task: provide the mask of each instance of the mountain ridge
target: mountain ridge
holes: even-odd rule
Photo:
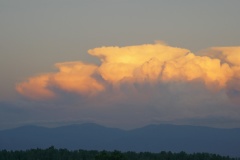
[[[131,151],[135,151],[139,152],[144,151],[154,152],[167,151],[171,151],[175,152],[184,151],[191,153],[198,152],[206,152],[232,156],[240,156],[240,128],[227,129],[206,127],[202,126],[179,125],[161,124],[154,124],[130,130],[125,130],[116,128],[106,127],[93,123],[87,123],[83,124],[76,124],[63,126],[54,128],[50,128],[38,126],[26,126],[0,131],[0,150],[4,149],[11,150],[25,150],[33,148],[46,148],[50,146],[54,146],[58,148],[65,148],[73,150],[77,149],[98,150],[110,150]]]

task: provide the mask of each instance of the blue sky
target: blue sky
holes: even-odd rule
[[[227,1],[223,0],[213,1],[193,1],[189,0],[177,1],[158,1],[153,0],[147,1],[139,0],[125,1],[127,0],[117,1],[103,0],[99,1],[53,0],[32,1],[28,0],[0,0],[0,7],[0,71],[1,75],[0,92],[0,129],[9,128],[22,125],[33,124],[51,126],[73,123],[92,122],[124,128],[132,128],[152,123],[175,123],[224,127],[240,127],[240,111],[239,104],[233,103],[228,99],[229,94],[238,96],[240,91],[233,80],[227,82],[228,88],[222,88],[217,91],[210,91],[202,87],[202,83],[193,84],[186,82],[177,83],[173,82],[166,84],[161,83],[149,88],[141,84],[141,94],[152,95],[146,102],[140,102],[138,93],[130,91],[126,88],[120,93],[128,96],[118,99],[119,92],[107,93],[108,90],[92,98],[73,93],[69,93],[57,88],[55,92],[61,92],[61,97],[56,100],[34,100],[16,91],[16,85],[25,81],[29,78],[43,74],[58,72],[58,68],[54,67],[57,63],[77,61],[94,64],[100,67],[102,63],[99,57],[90,55],[87,50],[105,46],[117,46],[121,47],[148,44],[153,44],[158,40],[164,42],[169,46],[186,49],[196,55],[200,55],[211,47],[228,46],[239,46],[240,38],[240,31],[239,10],[240,2],[236,0]],[[102,99],[113,99],[107,101]]]

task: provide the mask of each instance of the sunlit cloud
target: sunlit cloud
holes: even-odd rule
[[[58,97],[58,90],[88,97],[106,95],[110,88],[112,88],[111,94],[124,94],[131,90],[131,93],[136,93],[136,96],[141,95],[139,98],[144,100],[144,95],[151,95],[151,90],[143,87],[147,85],[153,87],[160,84],[187,83],[199,83],[204,85],[210,92],[219,92],[224,90],[230,99],[235,103],[239,103],[240,95],[240,47],[215,47],[205,50],[201,56],[196,55],[187,49],[172,47],[162,43],[157,43],[153,44],[147,44],[134,46],[118,47],[105,47],[95,48],[88,51],[89,54],[98,58],[102,61],[100,65],[88,64],[79,61],[59,63],[54,65],[59,69],[54,73],[50,73],[34,76],[29,78],[25,81],[17,84],[15,89],[22,95],[35,100],[53,99]],[[129,87],[127,89],[122,87],[124,85]],[[160,91],[157,96],[161,97]],[[141,90],[142,94],[137,94]]]
[[[88,51],[90,55],[96,56],[101,60],[102,64],[98,67],[99,72],[103,79],[109,82],[115,83],[121,81],[125,79],[135,79],[139,76],[145,76],[150,75],[152,78],[153,74],[160,75],[161,73],[161,67],[163,66],[164,62],[169,61],[183,56],[189,51],[185,49],[177,48],[172,47],[161,44],[148,44],[146,45],[133,46],[121,47],[106,47],[96,48]],[[138,75],[139,72],[136,71],[139,69],[144,71]],[[153,72],[152,69],[156,69]],[[156,63],[158,63],[157,65],[156,67]]]
[[[93,95],[100,91],[104,90],[104,86],[97,81],[93,76],[96,72],[97,66],[88,64],[85,64],[81,62],[67,62],[63,63],[58,63],[55,65],[59,70],[59,72],[52,74],[49,76],[50,80],[50,86],[56,87],[64,91],[77,93],[82,94]]]
[[[48,89],[49,81],[50,74],[43,74],[45,75],[40,75],[33,77],[28,78],[25,82],[20,83],[16,85],[16,90],[21,94],[29,98],[37,100],[50,99],[55,97],[55,93],[52,91]]]
[[[228,77],[227,82],[225,89],[228,96],[234,103],[240,104],[240,47],[213,47],[208,50],[206,50],[203,54],[212,58],[214,58],[219,59],[222,63],[226,63],[230,66],[232,74],[231,77]]]
[[[85,94],[90,96],[95,94],[100,91],[104,90],[104,86],[101,85],[97,80],[92,77],[95,72],[96,72],[97,66],[88,64],[85,64],[81,62],[67,62],[63,63],[58,63],[54,65],[60,70],[56,73],[48,73],[33,77],[30,77],[27,81],[17,84],[16,89],[19,93],[23,95],[32,99],[39,100],[47,99],[56,98],[57,94],[53,91],[57,90],[61,90],[65,92],[72,92],[78,94]]]

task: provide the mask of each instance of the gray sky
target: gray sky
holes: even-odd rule
[[[54,91],[61,95],[57,100],[47,100],[41,101],[33,100],[16,92],[16,85],[27,80],[27,78],[36,76],[41,74],[57,72],[58,70],[54,65],[60,62],[81,61],[87,63],[93,63],[99,66],[102,62],[99,57],[88,54],[88,50],[104,46],[132,46],[146,44],[153,44],[157,40],[162,41],[172,47],[184,48],[192,52],[196,55],[207,48],[219,46],[239,46],[240,38],[240,31],[239,11],[240,1],[236,0],[195,1],[189,0],[176,1],[152,0],[128,0],[115,1],[105,0],[94,1],[64,0],[43,0],[39,1],[25,0],[0,0],[0,72],[1,76],[0,91],[0,129],[29,124],[36,124],[50,126],[92,121],[97,123],[124,128],[132,128],[152,123],[175,123],[224,127],[240,127],[240,111],[239,104],[231,103],[228,99],[229,94],[239,94],[240,89],[232,91],[234,87],[231,88],[231,92],[224,88],[213,92],[203,88],[201,83],[194,87],[186,82],[159,84],[152,88],[140,83],[141,95],[134,91],[123,88],[120,93],[126,95],[118,99],[119,91],[112,91],[107,83],[108,89],[96,96],[89,98],[78,94],[66,92],[56,87]],[[153,95],[144,102],[138,99],[144,95]],[[232,79],[228,84],[233,83]],[[92,102],[97,100],[97,104]]]

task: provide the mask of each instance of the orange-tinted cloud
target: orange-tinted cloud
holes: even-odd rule
[[[96,72],[97,66],[88,64],[85,64],[81,62],[67,62],[63,63],[57,63],[56,66],[59,70],[59,72],[51,75],[51,81],[52,85],[65,91],[69,92],[73,92],[81,94],[93,95],[100,91],[104,90],[104,87],[97,80],[93,78],[93,74]]]
[[[134,78],[137,76],[135,70],[142,66],[146,63],[153,62],[152,59],[160,62],[158,67],[161,67],[162,64],[167,61],[178,58],[185,55],[189,51],[185,49],[177,48],[168,46],[161,44],[149,44],[145,45],[134,46],[120,47],[108,47],[96,48],[88,51],[90,55],[96,56],[101,59],[102,63],[98,68],[99,72],[103,78],[105,80],[110,82],[115,83],[127,78]],[[152,74],[159,71],[151,71]],[[145,74],[149,74],[149,72]],[[154,69],[155,67],[151,68]],[[145,70],[147,69],[142,69]]]
[[[150,84],[174,82],[182,81],[180,82],[200,81],[204,83],[207,88],[214,90],[226,89],[227,91],[231,90],[236,85],[234,96],[240,97],[237,93],[240,92],[239,82],[240,76],[240,47],[216,47],[209,50],[202,56],[195,55],[188,50],[169,46],[159,43],[154,44],[148,44],[135,46],[119,47],[106,47],[96,48],[88,51],[90,55],[98,57],[102,63],[98,66],[90,64],[85,64],[81,62],[68,62],[55,64],[59,71],[56,73],[50,73],[30,78],[28,81],[17,84],[17,91],[21,94],[28,97],[37,99],[52,98],[56,96],[53,88],[56,88],[66,92],[71,92],[83,95],[96,95],[106,90],[107,85],[113,86],[126,83],[131,84],[137,83],[140,85],[146,83]]]
[[[96,72],[97,66],[88,64],[85,64],[81,62],[67,62],[63,63],[57,63],[55,66],[60,70],[56,73],[52,73],[42,74],[42,75],[29,78],[26,82],[24,82],[17,84],[16,89],[19,93],[23,95],[32,99],[40,100],[44,99],[48,99],[56,97],[56,93],[54,93],[54,88],[56,88],[66,92],[71,92],[81,94],[89,95],[93,95],[100,91],[104,90],[104,88],[97,80],[92,77],[95,72]]]
[[[167,81],[170,80],[178,81],[180,80],[184,81],[201,80],[205,83],[207,87],[212,88],[221,88],[225,87],[228,80],[231,79],[233,72],[232,74],[232,70],[227,63],[221,64],[221,63],[219,59],[213,59],[205,56],[199,57],[201,56],[195,56],[194,54],[190,53],[189,54],[180,58],[170,61],[167,62],[165,66],[165,70],[163,71],[162,76],[163,80]]]
[[[45,75],[41,75],[29,78],[27,81],[20,83],[16,85],[16,90],[21,94],[32,99],[38,100],[54,98],[55,96],[54,92],[48,89],[49,82],[49,78],[50,74],[43,74]]]
[[[211,48],[203,53],[203,54],[208,56],[212,58],[216,58],[220,60],[223,63],[228,63],[231,68],[232,74],[231,78],[228,79],[227,85],[225,89],[228,96],[233,102],[240,104],[240,47],[213,47]]]
[[[240,47],[213,47],[211,48],[204,53],[206,55],[212,58],[217,58],[224,62],[228,63],[233,66],[240,66]]]

